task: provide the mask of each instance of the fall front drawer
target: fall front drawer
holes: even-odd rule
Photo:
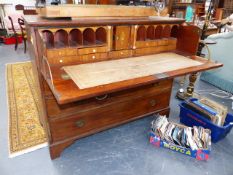
[[[88,134],[108,128],[114,125],[116,125],[132,120],[149,113],[155,112],[158,110],[168,108],[169,104],[170,91],[166,91],[159,94],[150,96],[145,96],[140,98],[114,104],[85,112],[75,115],[60,119],[52,120],[49,121],[50,129],[53,142],[60,141],[64,139],[73,138],[77,138],[88,135]]]
[[[71,103],[64,105],[58,105],[58,104],[53,96],[51,91],[46,83],[44,84],[44,88],[47,95],[45,97],[45,102],[47,110],[48,117],[53,119],[57,118],[61,118],[67,116],[80,113],[89,110],[99,108],[102,106],[106,106],[111,104],[115,104],[121,102],[132,100],[134,99],[143,97],[145,94],[150,95],[158,94],[162,92],[163,91],[170,91],[171,89],[172,84],[172,80],[164,80],[162,81],[140,87],[130,89],[108,94],[102,95],[98,97],[95,97]]]

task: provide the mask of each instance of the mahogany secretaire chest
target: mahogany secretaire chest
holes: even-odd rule
[[[178,76],[214,68],[222,66],[221,64],[215,63],[199,57],[195,56],[199,40],[199,31],[196,27],[183,25],[184,20],[175,18],[161,17],[135,16],[116,17],[83,17],[72,19],[48,19],[36,16],[37,17],[25,17],[28,38],[29,52],[34,67],[33,71],[38,79],[38,91],[41,96],[43,104],[41,107],[41,121],[47,133],[49,141],[50,153],[52,159],[59,157],[61,152],[68,146],[78,139],[89,135],[148,115],[154,113],[169,114],[169,103],[172,87],[173,78]],[[130,77],[129,72],[133,70],[141,70],[138,76],[132,73],[132,78],[125,79],[121,77],[120,81],[115,81],[85,88],[81,88],[74,80],[63,68],[67,66],[74,66],[87,64],[95,69],[101,62],[104,63],[103,71],[115,66],[114,61],[125,59],[127,65],[129,59],[131,68],[132,58],[135,58],[144,64],[144,59],[148,61],[156,56],[157,64],[151,62],[143,67],[137,66],[130,70],[126,65],[118,66],[115,73],[111,74],[107,72],[104,76],[108,78],[117,77],[119,73],[126,73]],[[165,57],[166,53],[173,54],[182,57],[177,62],[173,59]],[[102,73],[101,76],[96,76],[96,80],[100,82],[105,78]],[[146,66],[150,67],[150,71],[156,73],[141,74],[149,70]],[[87,76],[82,76],[83,80],[89,80]],[[193,61],[198,64],[192,65]]]

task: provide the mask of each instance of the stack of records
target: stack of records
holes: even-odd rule
[[[187,127],[183,125],[178,124],[169,122],[166,117],[167,116],[162,116],[158,115],[156,119],[152,121],[152,125],[151,128],[153,132],[163,140],[168,141],[166,142],[171,143],[180,146],[194,150],[204,149],[208,149],[210,147],[211,143],[211,131],[200,126],[200,127],[195,126],[193,127]]]

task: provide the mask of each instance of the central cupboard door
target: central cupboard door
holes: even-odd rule
[[[117,50],[129,49],[130,47],[130,26],[116,26],[114,29],[114,49]]]

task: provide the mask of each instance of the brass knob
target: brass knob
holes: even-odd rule
[[[94,50],[93,48],[93,52],[96,52],[95,48]]]
[[[61,74],[61,78],[64,80],[68,80],[71,79],[69,75],[64,73],[65,74]]]
[[[95,99],[100,101],[106,99],[108,96],[108,94],[104,94],[106,95],[95,97],[97,98]]]
[[[155,82],[157,83],[154,83],[155,88],[156,87],[160,85],[160,82]]]
[[[93,56],[92,55],[92,59],[95,59],[97,57]]]
[[[76,127],[80,128],[84,126],[85,125],[85,121],[83,120],[79,120],[75,122]]]
[[[150,104],[152,107],[156,105],[156,101],[154,99],[150,101]]]

